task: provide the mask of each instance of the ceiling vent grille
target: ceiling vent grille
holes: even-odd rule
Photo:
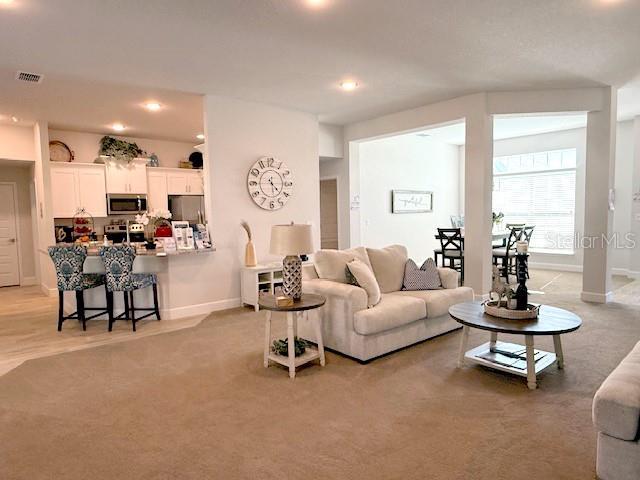
[[[30,83],[41,83],[43,78],[43,75],[35,73],[26,72],[22,71],[18,71],[16,75],[16,80],[25,82]]]

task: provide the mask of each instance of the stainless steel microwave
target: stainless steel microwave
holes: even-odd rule
[[[109,215],[120,215],[135,214],[143,212],[147,210],[147,200],[146,195],[113,194],[112,194],[108,194],[107,197],[107,206]]]

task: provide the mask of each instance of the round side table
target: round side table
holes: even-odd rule
[[[321,367],[325,365],[325,357],[322,336],[320,315],[316,315],[314,326],[317,339],[317,347],[308,347],[303,355],[295,357],[295,339],[297,335],[297,321],[299,315],[306,315],[308,320],[308,311],[322,307],[326,301],[324,296],[313,294],[303,294],[301,299],[289,306],[277,306],[275,296],[271,295],[261,296],[258,301],[260,309],[266,310],[264,357],[264,367],[268,368],[270,360],[289,368],[289,378],[295,378],[296,368],[316,359],[320,360]],[[288,356],[279,355],[271,351],[271,326],[272,312],[286,312],[287,322]]]

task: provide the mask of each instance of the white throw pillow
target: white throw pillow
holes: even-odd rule
[[[354,259],[348,263],[346,267],[359,287],[363,288],[367,294],[368,298],[368,307],[370,308],[378,304],[381,299],[381,294],[379,286],[371,268],[362,261],[358,259]]]
[[[371,265],[365,247],[356,247],[356,248],[345,250],[336,250],[328,249],[320,250],[314,254],[314,264],[319,278],[330,280],[342,283],[348,283],[345,273],[346,264],[355,259],[359,259],[371,269]]]
[[[405,266],[408,256],[406,247],[399,245],[392,245],[381,249],[366,248],[372,269],[377,280],[382,293],[388,293],[402,290]]]

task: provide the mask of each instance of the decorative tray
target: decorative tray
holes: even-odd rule
[[[522,310],[508,309],[505,302],[491,301],[487,301],[483,303],[485,313],[492,316],[501,318],[518,320],[527,319],[533,319],[538,317],[540,305],[527,304],[527,310]]]

